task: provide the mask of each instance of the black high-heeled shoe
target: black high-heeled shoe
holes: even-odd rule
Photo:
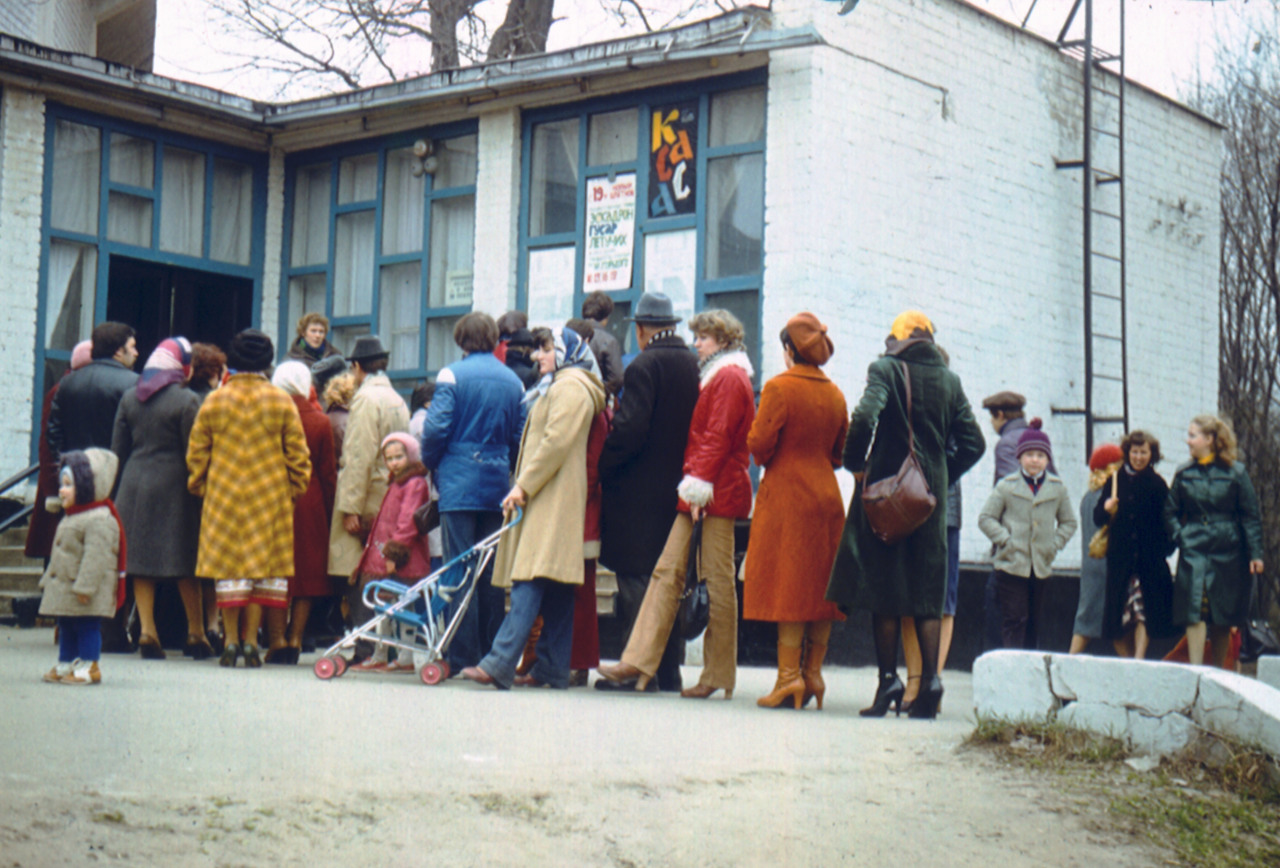
[[[927,685],[923,686],[908,713],[908,718],[923,719],[935,719],[938,713],[943,693],[943,687],[939,677],[935,673]]]
[[[860,710],[859,715],[863,717],[884,717],[891,706],[895,706],[895,711],[900,710],[902,698],[905,692],[905,686],[894,671],[893,673],[882,673],[873,703],[870,707]]]

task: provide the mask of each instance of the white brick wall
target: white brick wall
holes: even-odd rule
[[[519,112],[516,108],[482,115],[478,119],[478,155],[473,309],[497,316],[514,306],[516,298],[516,268],[518,257],[518,221],[521,137]]]
[[[44,133],[44,97],[36,93],[6,86],[0,100],[0,307],[4,312],[0,324],[0,406],[0,476],[27,467],[32,432],[34,356],[36,337],[36,308],[40,253]]]
[[[774,0],[781,27],[813,20],[829,46],[775,54],[770,63],[766,196],[765,377],[779,372],[782,361],[771,340],[790,314],[807,307],[829,322],[837,354],[828,369],[852,406],[861,394],[867,366],[881,350],[891,319],[904,308],[919,307],[931,316],[973,403],[1005,387],[1028,394],[1030,414],[1042,416],[1073,500],[1079,501],[1087,474],[1081,417],[1052,414],[1051,407],[1081,407],[1084,401],[1080,173],[1054,169],[1053,159],[1080,157],[1080,67],[1044,42],[952,0],[878,0],[839,18],[833,4]],[[1142,90],[1127,91],[1129,373],[1132,423],[1152,430],[1167,446],[1166,476],[1183,458],[1179,434],[1192,414],[1216,407],[1219,134],[1210,124]],[[979,559],[988,547],[976,524],[994,472],[990,452],[964,481],[964,558]],[[1059,559],[1063,566],[1079,564],[1077,540]]]
[[[285,170],[284,166],[285,156],[282,150],[273,147],[270,152],[268,165],[264,263],[262,280],[261,329],[275,340],[278,334],[282,269]],[[277,355],[281,355],[285,348],[277,347]],[[292,338],[292,330],[287,335]]]

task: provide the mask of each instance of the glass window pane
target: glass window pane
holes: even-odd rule
[[[330,208],[330,189],[331,169],[328,163],[298,168],[295,178],[295,198],[293,211],[290,260],[293,267],[326,263],[328,257],[328,243]]]
[[[421,326],[421,262],[415,261],[386,266],[381,269],[379,295],[379,335],[390,354],[389,368],[395,370],[419,368],[418,340]]]
[[[215,157],[212,200],[210,257],[216,260],[246,265],[250,263],[251,248],[253,179],[251,166]]]
[[[153,189],[155,149],[153,141],[112,132],[110,138],[109,177],[112,182],[150,189]]]
[[[383,210],[382,253],[388,255],[420,251],[423,245],[426,177],[421,168],[421,163],[410,148],[388,151],[386,165]]]
[[[528,319],[530,328],[542,326],[554,327],[577,315],[573,307],[576,261],[576,245],[529,249],[527,282],[526,286]]]
[[[534,126],[532,134],[531,178],[529,233],[532,237],[559,232],[573,231],[575,227],[578,178],[578,120],[574,118],[562,121]]]
[[[474,185],[476,181],[477,163],[477,135],[470,135],[436,142],[434,154],[437,160],[437,168],[434,176],[433,189],[440,190],[452,187]]]
[[[635,161],[637,154],[638,112],[635,108],[620,111],[594,115],[590,118],[588,134],[588,153],[587,160],[589,165],[600,165]]]
[[[152,240],[152,225],[153,203],[151,199],[139,197],[115,191],[109,192],[107,236],[110,240],[150,248]]]
[[[49,243],[44,343],[47,349],[72,350],[77,342],[89,338],[94,321],[97,254],[97,247],[52,238]]]
[[[197,257],[202,256],[205,179],[205,156],[199,153],[166,146],[163,153],[163,180],[161,196],[161,226],[160,249]]]
[[[432,203],[429,281],[429,303],[431,307],[462,305],[470,305],[472,301],[475,225],[475,196],[470,195],[436,200]]]
[[[50,224],[55,228],[87,234],[97,234],[100,198],[101,142],[101,131],[97,128],[60,120],[55,123],[52,183],[52,194],[50,198]]]
[[[363,324],[331,328],[328,340],[345,355],[353,350],[357,337],[370,334],[370,326]]]
[[[436,371],[462,358],[462,352],[453,339],[453,329],[462,316],[455,317],[440,317],[432,318],[427,321],[426,349],[427,357],[426,367],[430,370]]]
[[[339,169],[338,205],[375,199],[377,194],[377,166],[378,158],[376,153],[346,158],[341,161]]]
[[[375,250],[375,212],[370,210],[340,215],[337,219],[333,270],[334,276],[333,315],[338,317],[371,314]]]
[[[326,275],[322,273],[291,277],[289,283],[289,310],[290,322],[297,322],[304,314],[314,312],[324,313],[326,309]]]
[[[645,234],[645,292],[663,292],[671,299],[674,313],[679,319],[678,333],[687,340],[692,340],[685,323],[694,313],[696,274],[697,238],[695,229],[691,229]]]
[[[706,295],[705,309],[724,309],[735,315],[743,324],[745,333],[744,340],[747,352],[758,373],[761,348],[759,330],[759,292],[753,289],[743,291]],[[779,345],[775,340],[770,346],[777,349]]]
[[[763,251],[763,230],[764,158],[762,153],[710,160],[708,164],[706,263],[706,277],[710,279],[758,272],[762,269]]]
[[[709,143],[711,147],[760,141],[764,137],[765,117],[765,87],[757,87],[744,90],[733,91],[712,96],[709,121]]]

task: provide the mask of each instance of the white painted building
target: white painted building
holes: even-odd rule
[[[1047,41],[956,0],[865,0],[846,18],[829,2],[774,0],[771,12],[748,8],[674,31],[475,67],[300,103],[268,105],[0,36],[0,357],[0,475],[22,469],[33,455],[40,400],[94,321],[115,317],[135,323],[144,348],[172,331],[218,341],[251,322],[288,343],[304,310],[324,309],[340,346],[366,331],[378,332],[393,350],[393,375],[405,387],[455,358],[451,325],[466,310],[528,309],[535,320],[574,316],[586,291],[615,286],[618,322],[646,286],[667,290],[684,308],[729,306],[746,322],[764,379],[782,369],[776,336],[789,314],[809,308],[830,324],[837,352],[828,370],[853,406],[894,314],[909,306],[929,313],[973,404],[1006,387],[1028,394],[1030,414],[1042,416],[1073,497],[1084,493],[1084,424],[1068,410],[1082,406],[1084,379],[1080,175],[1053,162],[1078,157],[1081,135],[1079,64]],[[1128,373],[1132,424],[1155,431],[1176,461],[1186,420],[1216,406],[1219,128],[1158,94],[1130,85],[1126,119]],[[604,214],[619,255],[591,264],[592,193],[614,189],[635,214],[632,231]],[[989,457],[966,480],[964,558],[984,558],[976,517],[992,479]]]

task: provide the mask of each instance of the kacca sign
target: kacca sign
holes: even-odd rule
[[[697,101],[655,108],[651,117],[651,140],[649,193],[651,217],[673,216],[694,213],[696,208],[696,167],[694,143],[697,132]]]

